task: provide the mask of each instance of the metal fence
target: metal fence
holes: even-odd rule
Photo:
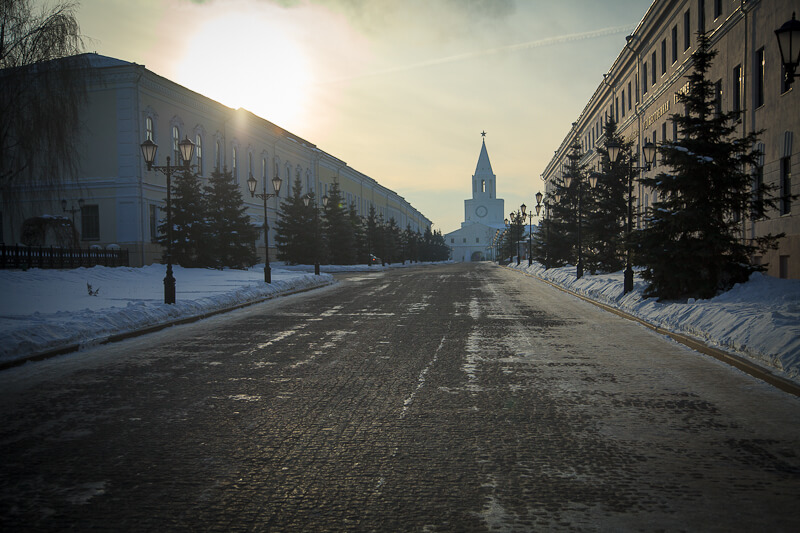
[[[90,267],[98,265],[113,267],[120,266],[129,266],[129,255],[128,250],[119,249],[81,248],[37,247],[31,247],[16,245],[11,246],[3,244],[0,247],[0,269],[25,269],[30,268],[53,269],[65,269],[83,267]]]

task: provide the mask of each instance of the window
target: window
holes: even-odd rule
[[[638,104],[640,100],[639,85],[639,76],[637,73],[635,76],[636,93],[635,91],[636,99],[636,103]]]
[[[733,68],[732,84],[733,82],[732,106],[732,110],[738,112],[742,110],[742,91],[743,87],[742,72],[742,68],[740,64]]]
[[[786,215],[791,213],[791,157],[782,157],[780,163],[780,170],[781,174],[780,183],[780,192],[781,196],[780,201],[780,215]]]
[[[628,82],[628,87],[627,85],[628,91],[628,96],[629,94],[628,103],[628,110],[630,110],[632,109],[631,105],[632,107],[631,86],[631,82]]]
[[[647,93],[648,88],[647,75],[648,70],[647,69],[647,63],[644,63],[642,71],[642,93],[643,95]]]
[[[477,239],[476,237],[476,244],[480,242],[479,236]]]
[[[722,14],[722,0],[714,0],[714,19],[715,19],[719,18]]]
[[[652,143],[657,146],[657,133],[655,129],[653,132],[652,139]],[[653,168],[657,167],[658,158],[656,154],[653,158],[652,166]]]
[[[232,173],[233,177],[237,182],[238,184],[238,163],[237,165],[238,159],[237,148],[234,146],[232,149]]]
[[[651,64],[652,84],[655,85],[656,83],[657,79],[656,71],[657,73],[656,58],[656,53],[654,50],[651,55]]]
[[[788,279],[789,275],[789,255],[779,255],[779,278],[784,279]]]
[[[722,112],[722,80],[720,79],[714,83],[714,99],[715,113],[718,117]]]
[[[262,167],[262,179],[264,180],[265,184],[268,178],[267,166],[267,162],[266,158],[262,158],[262,163],[261,161]]]
[[[486,192],[486,182],[485,180],[481,180],[481,192],[484,193]]]
[[[690,10],[687,10],[684,14],[684,51],[688,50],[691,45],[691,38],[690,15]]]
[[[663,124],[662,122],[662,143],[666,141],[667,137],[667,125],[666,120]]]
[[[197,174],[202,176],[203,172],[203,155],[202,138],[200,134],[198,133],[195,140],[195,150],[197,161]]]
[[[619,122],[619,98],[616,98],[615,101],[615,121],[618,122]]]
[[[756,52],[755,56],[754,97],[754,107],[759,107],[764,105],[764,90],[765,56],[764,49],[763,47]]]
[[[253,173],[253,160],[252,153],[248,152],[248,175],[252,175]]]
[[[463,238],[463,243],[466,243],[467,241],[466,237]]]
[[[677,121],[673,120],[672,121],[672,136],[673,140],[677,140],[678,138],[678,125]]]
[[[673,64],[677,62],[678,54],[678,44],[677,40],[678,38],[678,28],[676,24],[672,29],[671,38],[671,42],[672,62]]]
[[[697,5],[698,3],[698,32],[705,32],[705,0],[698,0]]]
[[[84,205],[81,209],[81,216],[82,240],[86,241],[91,240],[100,240],[99,230],[100,226],[99,221],[99,205]]]
[[[154,128],[153,121],[152,117],[147,116],[149,117],[146,117],[146,139],[154,142]]]
[[[666,53],[667,47],[667,43],[666,39],[663,39],[661,45],[661,73],[662,75],[666,74],[667,70],[667,57]]]
[[[215,169],[220,172],[221,166],[221,150],[220,141],[216,141],[215,146]]]
[[[454,244],[454,238],[451,238],[451,244]]]
[[[158,238],[158,206],[153,204],[149,205],[149,226],[150,242],[157,242]]]
[[[173,154],[174,152],[173,164],[181,164],[179,145],[179,129],[177,125],[173,125],[172,128]]]
[[[624,118],[626,109],[625,108],[625,92],[624,87],[621,92],[621,103],[622,115]]]

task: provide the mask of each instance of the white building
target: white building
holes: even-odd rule
[[[457,262],[477,261],[494,259],[493,243],[496,235],[505,230],[504,217],[504,200],[496,197],[496,177],[493,172],[484,140],[481,149],[475,173],[472,177],[472,198],[464,201],[465,207],[465,216],[460,229],[456,230],[445,235],[445,241],[451,249],[451,259]]]
[[[0,236],[5,244],[20,243],[22,224],[30,218],[63,215],[61,204],[62,199],[72,212],[82,248],[118,246],[129,251],[131,266],[147,265],[161,260],[162,248],[157,242],[157,228],[165,213],[166,179],[160,171],[148,171],[140,150],[140,144],[148,138],[159,146],[155,165],[164,165],[167,157],[179,161],[178,142],[186,136],[197,145],[192,164],[204,186],[214,168],[225,168],[233,172],[253,224],[263,228],[264,208],[262,200],[251,197],[246,182],[251,174],[258,180],[258,192],[267,182],[268,192],[272,192],[271,179],[277,175],[284,181],[279,196],[268,201],[269,226],[274,233],[278,202],[290,196],[296,178],[300,179],[304,193],[314,192],[318,198],[326,194],[333,182],[338,181],[344,200],[365,217],[371,206],[387,220],[393,217],[400,228],[424,232],[432,223],[399,195],[308,141],[244,109],[232,109],[152,72],[141,65],[95,54],[85,54],[91,66],[88,81],[88,93],[80,129],[80,173],[77,180],[64,182],[59,191],[28,186],[14,197],[23,199],[13,206],[0,196]],[[263,230],[256,243],[258,258],[264,258]],[[270,234],[270,257],[275,258],[275,235]]]

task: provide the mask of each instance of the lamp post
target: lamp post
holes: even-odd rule
[[[155,170],[162,172],[166,177],[167,201],[167,269],[164,281],[164,300],[166,304],[174,304],[176,291],[175,279],[173,274],[171,253],[172,243],[171,202],[171,176],[174,171],[179,170],[188,171],[195,147],[194,143],[186,137],[178,143],[179,151],[182,160],[179,165],[171,166],[170,156],[166,156],[166,166],[153,165],[158,147],[152,140],[146,139],[140,146],[148,171]]]
[[[536,216],[539,217],[542,205],[541,204],[543,198],[543,194],[541,192],[537,192],[535,196],[537,202],[535,206]],[[529,266],[533,265],[532,264],[532,251],[531,247],[532,237],[531,233],[529,233]],[[533,214],[531,214],[531,226],[532,224],[532,220]],[[532,231],[532,228],[529,229]]]
[[[276,175],[272,181],[273,186],[275,193],[266,193],[266,181],[265,179],[263,193],[255,193],[257,182],[251,172],[247,181],[248,188],[252,197],[256,197],[263,200],[264,212],[264,229],[265,251],[265,257],[264,278],[266,283],[271,283],[271,269],[269,259],[269,246],[268,233],[269,231],[267,205],[267,199],[273,197],[277,198],[283,181]]]
[[[785,80],[787,88],[791,86],[794,80],[795,72],[800,63],[800,21],[796,20],[795,12],[792,13],[792,19],[784,23],[775,33],[778,40],[779,49],[781,56],[781,60],[785,70]]]
[[[317,204],[314,205],[315,221],[315,241],[319,241],[319,210]],[[315,275],[320,275],[319,252],[319,242],[315,242]],[[303,199],[304,205],[308,207],[312,198],[310,194],[307,194]],[[322,198],[323,207],[327,206],[329,198],[326,194]]]
[[[627,246],[626,255],[626,267],[624,273],[624,279],[623,294],[633,291],[633,273],[631,261],[631,248],[630,243],[632,228],[632,214],[633,172],[643,170],[648,171],[655,155],[656,147],[653,143],[648,141],[642,148],[642,153],[645,163],[645,167],[633,166],[633,158],[629,156],[628,189],[627,220],[626,235]],[[611,164],[615,164],[622,152],[622,146],[617,142],[613,140],[608,142],[606,146]]]
[[[67,206],[68,204],[67,200],[63,199],[61,201],[62,212],[67,212],[71,214],[72,219],[73,235],[73,240],[77,231],[75,224],[75,213],[81,211],[84,205],[84,199],[79,197],[78,202],[78,207],[76,208],[73,202],[68,210]]]

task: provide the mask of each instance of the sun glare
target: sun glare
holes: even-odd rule
[[[312,82],[312,70],[300,44],[292,41],[279,22],[254,11],[233,12],[205,21],[188,39],[185,55],[177,67],[177,81],[189,88],[233,108],[242,107],[289,130],[303,121]]]

